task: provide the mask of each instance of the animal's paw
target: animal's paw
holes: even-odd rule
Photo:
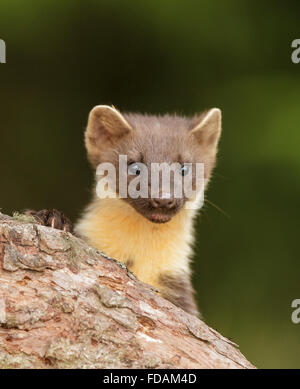
[[[42,225],[47,226],[68,232],[73,233],[73,228],[72,223],[68,217],[67,217],[62,213],[55,209],[46,209],[38,211],[31,210],[27,210],[24,215],[32,216],[36,219],[38,223]]]

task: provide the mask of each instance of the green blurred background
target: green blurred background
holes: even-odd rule
[[[300,297],[299,225],[300,165],[299,142],[300,66],[291,62],[291,41],[300,37],[299,21],[300,1],[207,0],[115,1],[46,0],[42,1],[1,0],[0,8],[0,37],[7,43],[7,64],[0,64],[0,110],[1,148],[0,157],[1,175],[0,206],[4,213],[30,208],[38,209],[54,207],[63,211],[75,220],[90,197],[93,176],[86,159],[83,143],[83,133],[89,111],[95,104],[113,104],[122,110],[156,113],[173,112],[188,114],[215,106],[223,110],[223,130],[218,165],[207,198],[224,210],[229,218],[207,203],[197,224],[197,247],[194,263],[194,282],[200,306],[206,322],[240,345],[241,350],[252,363],[262,368],[300,368],[300,326],[291,322],[291,300]]]

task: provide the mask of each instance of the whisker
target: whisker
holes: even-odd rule
[[[202,211],[205,217],[210,228],[212,228],[212,224],[207,211],[204,206],[203,208],[202,206]]]
[[[226,217],[229,219],[230,219],[230,215],[225,212],[225,211],[215,204],[207,199],[205,199],[205,203],[206,202],[211,205]]]
[[[213,176],[217,176],[225,180],[228,180],[228,177],[224,175],[217,172],[215,172],[214,171]]]

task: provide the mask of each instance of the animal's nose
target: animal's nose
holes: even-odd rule
[[[175,199],[169,198],[154,198],[153,200],[152,198],[152,203],[155,208],[166,208],[170,209],[174,207],[175,205]]]

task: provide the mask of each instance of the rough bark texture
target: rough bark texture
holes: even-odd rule
[[[0,213],[0,368],[253,368],[233,343],[222,336],[195,317],[191,316],[159,296],[153,288],[139,281],[121,264],[104,256],[81,240],[68,233],[38,225],[27,217],[17,216],[11,218]]]

